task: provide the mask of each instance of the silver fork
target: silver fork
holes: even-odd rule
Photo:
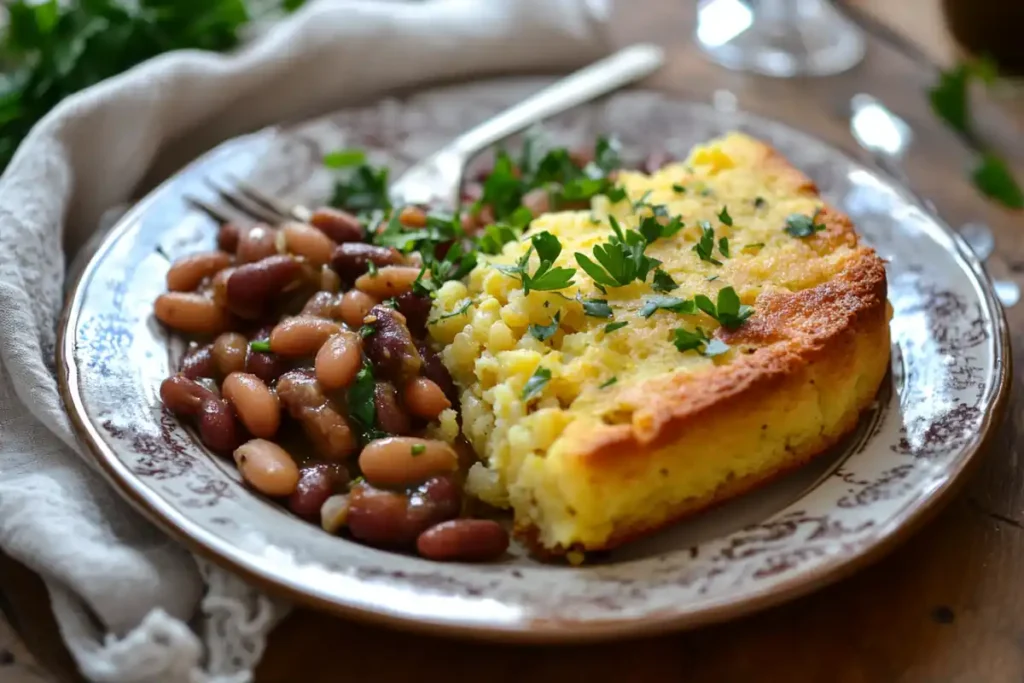
[[[414,204],[453,211],[459,204],[463,170],[472,157],[494,144],[543,120],[611,92],[651,74],[664,63],[663,49],[651,44],[639,44],[624,49],[560,80],[457,137],[444,147],[405,171],[389,188],[389,198],[395,206]],[[309,209],[300,205],[288,206],[237,178],[230,178],[236,190],[211,181],[207,181],[228,204],[245,214],[266,222],[278,222],[286,219],[307,221],[311,213]],[[221,207],[194,197],[187,197],[193,205],[221,221],[231,220],[231,215]]]

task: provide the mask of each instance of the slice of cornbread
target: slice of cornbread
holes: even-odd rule
[[[595,199],[591,210],[550,213],[535,219],[523,240],[506,244],[502,254],[481,261],[465,282],[447,282],[437,296],[430,331],[462,392],[463,431],[484,462],[471,472],[468,487],[488,503],[513,508],[517,532],[542,554],[609,548],[745,491],[820,454],[854,428],[860,413],[871,403],[886,372],[890,352],[884,264],[872,250],[860,245],[849,218],[824,204],[812,182],[770,147],[745,135],[732,134],[694,149],[688,159],[650,175],[622,171],[618,180],[629,197],[613,204],[605,196]],[[576,262],[575,251],[591,255],[593,246],[609,241],[613,216],[624,231],[654,215],[681,218],[686,226],[672,236],[656,239],[645,249],[679,287],[664,294],[652,290],[653,277],[601,291]],[[572,285],[558,291],[524,291],[523,284],[494,266],[514,263],[530,246],[529,237],[545,230],[558,238],[563,248],[555,265],[578,269]],[[683,306],[649,312],[652,296],[690,299],[703,293],[712,301],[729,286],[754,310],[750,317],[725,329],[709,314]],[[682,352],[673,342],[677,329],[711,338]],[[607,300],[612,317],[588,315],[606,313],[584,300]],[[705,229],[714,230],[710,253]]]

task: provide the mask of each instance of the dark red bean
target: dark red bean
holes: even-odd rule
[[[393,384],[386,381],[377,381],[374,388],[374,401],[377,423],[378,427],[389,434],[398,435],[408,435],[411,431],[411,422],[409,416],[399,401],[398,394]]]
[[[309,222],[337,243],[360,242],[364,239],[364,228],[357,217],[347,212],[329,207],[321,207],[312,214]]]
[[[218,232],[217,239],[218,249],[230,253],[235,253],[238,245],[240,234],[240,229],[237,224],[228,222],[221,225]]]
[[[200,346],[193,343],[181,361],[179,372],[189,379],[197,379],[203,377],[213,378],[217,376],[217,367],[212,352],[212,344]]]
[[[375,488],[365,483],[360,484],[352,489],[347,524],[353,537],[368,544],[383,547],[411,547],[423,531],[439,523],[457,516],[461,509],[461,491],[450,477],[435,477],[424,483],[409,495]]]
[[[292,512],[301,517],[312,520],[318,520],[321,508],[325,500],[332,495],[345,492],[349,478],[348,473],[343,465],[336,463],[319,463],[301,469],[297,487],[288,500],[288,507]]]
[[[365,321],[374,328],[374,332],[364,339],[364,350],[382,377],[392,380],[397,384],[404,385],[405,381],[418,375],[422,364],[422,359],[415,345],[403,315],[383,305],[373,306]]]
[[[228,309],[240,317],[248,319],[257,319],[265,313],[280,294],[300,277],[303,271],[299,262],[290,255],[275,255],[253,263],[244,264],[236,268],[228,278],[226,292]]]
[[[397,309],[406,319],[408,328],[418,336],[425,335],[427,322],[432,308],[432,301],[429,297],[416,294],[412,292],[407,292],[396,297]]]
[[[460,519],[443,522],[424,531],[417,539],[417,551],[425,558],[440,561],[484,562],[500,558],[506,551],[509,544],[509,535],[502,526],[492,520],[466,519]]]
[[[350,242],[339,245],[333,253],[331,263],[332,267],[343,280],[351,283],[367,272],[371,262],[378,267],[382,267],[390,265],[400,265],[404,263],[404,257],[394,248],[384,247],[358,242]]]
[[[291,416],[301,424],[319,456],[324,459],[332,462],[342,460],[354,454],[358,448],[358,442],[354,432],[345,418],[325,395],[316,380],[311,370],[293,370],[282,375],[277,382],[276,389],[279,397]]]
[[[310,297],[301,310],[300,315],[317,317],[336,320],[341,320],[341,305],[342,295],[326,291],[320,291]]]
[[[423,361],[421,374],[432,381],[440,387],[453,406],[459,407],[459,392],[449,372],[439,357],[429,346],[426,342],[421,340],[416,343],[417,349]]]
[[[238,263],[254,263],[277,254],[277,230],[267,225],[260,224],[245,230],[240,230],[239,238],[236,250],[236,258]]]
[[[212,450],[225,453],[233,450],[240,442],[240,433],[233,412],[227,402],[194,381],[180,374],[164,379],[160,389],[161,400],[168,409],[177,414],[197,418],[200,436],[204,444]]]
[[[160,395],[162,403],[173,413],[185,416],[197,416],[204,400],[216,397],[212,392],[183,375],[175,375],[165,379],[161,384]]]
[[[458,517],[462,508],[462,491],[452,476],[438,476],[430,479],[422,484],[409,495],[408,517],[417,528],[425,529],[434,524]]]
[[[271,383],[288,370],[288,362],[276,354],[269,352],[263,352],[255,351],[250,347],[247,352],[245,363],[245,372],[255,375],[266,383]]]

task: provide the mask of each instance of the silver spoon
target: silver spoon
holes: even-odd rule
[[[934,214],[938,214],[933,202],[913,190],[903,164],[903,160],[913,139],[913,133],[909,125],[885,106],[881,101],[870,95],[862,93],[851,98],[851,133],[861,147],[871,154],[876,164],[899,181],[921,205]],[[979,259],[984,262],[992,255],[995,244],[991,229],[983,223],[973,222],[964,225],[957,231]],[[996,295],[1005,307],[1015,306],[1021,300],[1021,291],[1017,283],[1009,280],[994,280],[993,285]]]

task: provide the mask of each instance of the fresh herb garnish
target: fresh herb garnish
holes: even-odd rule
[[[522,400],[528,402],[541,393],[550,380],[552,375],[550,370],[542,367],[538,367],[532,376],[527,380],[522,393]]]
[[[708,221],[700,221],[699,225],[702,231],[702,235],[698,242],[692,247],[693,251],[697,253],[701,260],[709,262],[715,265],[722,266],[721,262],[713,257],[713,253],[715,244],[715,235],[714,230]]]
[[[786,220],[785,232],[795,238],[805,238],[811,236],[817,232],[825,230],[826,226],[816,222],[820,211],[816,211],[812,216],[795,213],[788,216]]]
[[[606,334],[608,334],[624,327],[628,325],[628,321],[618,321],[606,324],[603,329]]]
[[[1015,209],[1024,208],[1024,192],[1017,183],[1007,163],[1000,157],[990,152],[986,152],[973,170],[971,176],[976,187],[987,196],[998,201],[1007,207]]]
[[[729,351],[729,346],[719,339],[708,337],[702,328],[697,327],[695,331],[691,331],[681,328],[674,329],[672,342],[680,352],[695,350],[707,357],[713,357]]]
[[[592,317],[603,318],[608,318],[612,317],[613,312],[607,301],[602,299],[585,299],[577,297],[583,307],[585,315]]]
[[[638,313],[643,318],[648,318],[658,310],[666,310],[683,314],[695,314],[697,309],[693,300],[679,298],[670,296],[656,295],[647,298]]]
[[[727,207],[724,205],[718,216],[721,223],[727,226],[733,226],[733,221],[730,215],[729,215]]]
[[[556,312],[550,324],[544,325],[530,324],[528,330],[531,335],[539,341],[546,341],[555,335],[559,327],[560,317],[560,313]]]
[[[449,313],[440,315],[435,319],[429,322],[429,324],[434,324],[440,321],[463,315],[466,313],[473,303],[472,299],[466,299],[458,308]]]
[[[764,247],[766,243],[761,242],[757,243],[753,243],[747,244],[742,247],[741,251],[746,252],[752,252],[760,249]]]
[[[418,456],[424,453],[427,447],[423,444],[413,444],[410,449],[412,457]]]
[[[730,258],[730,248],[729,241],[727,237],[721,237],[718,242],[719,246],[719,250],[722,255],[727,258]]]
[[[371,260],[367,262],[367,271],[370,276],[376,276],[378,273],[378,268],[376,264]]]
[[[717,298],[717,305],[704,295],[696,295],[693,301],[698,309],[715,319],[724,327],[731,330],[738,327],[753,314],[754,310],[752,306],[741,304],[739,297],[733,287],[729,286],[719,290]]]
[[[330,169],[338,169],[361,165],[366,162],[366,155],[364,151],[360,149],[343,149],[328,153],[323,158],[322,162],[324,166]]]
[[[651,287],[656,291],[666,293],[675,290],[679,286],[667,272],[660,268],[654,271]]]
[[[347,401],[349,415],[358,425],[362,441],[366,443],[382,435],[381,431],[376,428],[376,411],[374,399],[375,381],[371,364],[364,360],[363,366],[357,373],[354,381],[348,390]]]
[[[767,205],[767,200],[760,196],[759,196],[754,199],[753,204],[755,208],[760,209]]]
[[[711,282],[717,280],[720,276],[716,274],[717,275],[713,275],[706,278],[705,277],[706,281]]]
[[[335,182],[334,191],[330,202],[333,206],[357,213],[367,213],[376,210],[388,210],[391,206],[387,192],[389,172],[388,167],[377,167],[367,164],[361,164],[351,169],[345,169]]]
[[[640,221],[639,230],[649,245],[659,238],[668,238],[674,236],[685,226],[680,217],[676,216],[664,224],[658,220],[659,216],[655,216],[647,217]]]
[[[359,334],[361,338],[366,338],[372,335],[376,332],[375,326],[367,324],[363,324],[359,329]]]
[[[650,271],[660,265],[660,260],[645,256],[644,251],[648,243],[644,235],[634,230],[623,230],[614,216],[608,216],[614,234],[607,243],[595,245],[591,250],[597,262],[580,252],[574,254],[577,264],[599,285],[609,287],[619,287],[627,285],[635,280],[645,281]]]
[[[603,389],[611,386],[617,383],[617,376],[613,376],[597,387],[600,389]]]
[[[519,280],[523,284],[524,292],[528,294],[530,290],[545,291],[553,291],[572,286],[576,269],[552,266],[563,249],[557,237],[545,231],[531,237],[531,245],[515,265],[494,265],[500,272]],[[532,275],[528,271],[529,258],[535,249],[540,261],[536,271]]]
[[[249,346],[251,350],[256,352],[267,353],[271,352],[271,347],[269,339],[265,340],[255,340],[250,342]]]
[[[672,187],[673,191],[676,193],[682,194],[686,192],[686,188],[683,185],[679,184],[673,184]]]

